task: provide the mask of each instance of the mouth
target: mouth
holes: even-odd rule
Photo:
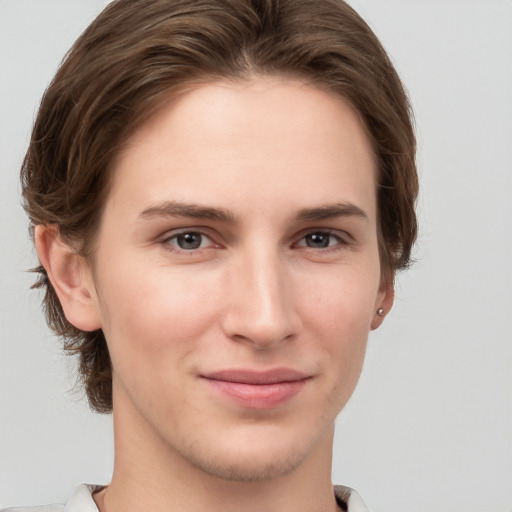
[[[258,371],[246,369],[230,369],[206,374],[201,376],[211,388],[225,398],[241,406],[256,409],[268,409],[277,407],[289,401],[301,391],[311,377],[299,371],[287,368],[277,368],[265,371]]]

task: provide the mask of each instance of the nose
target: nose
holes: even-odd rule
[[[223,329],[226,335],[232,339],[250,344],[257,349],[267,349],[273,347],[293,338],[298,333],[299,321],[294,305],[292,284],[287,271],[286,264],[275,251],[261,249],[257,251],[247,251],[238,257],[235,264],[230,267],[226,290],[225,312],[223,316]]]

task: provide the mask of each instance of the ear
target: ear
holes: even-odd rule
[[[47,226],[37,225],[34,234],[36,248],[39,258],[58,297],[66,318],[75,327],[84,331],[93,331],[101,328],[97,295],[89,266],[83,257],[76,255],[71,246],[62,239],[57,226]]]
[[[377,329],[383,322],[385,317],[390,311],[394,301],[394,285],[392,281],[391,283],[386,285],[382,284],[377,295],[377,299],[375,305],[375,309],[374,316],[371,323],[371,330]],[[382,309],[382,313],[378,312]]]

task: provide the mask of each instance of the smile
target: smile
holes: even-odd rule
[[[283,368],[279,368],[263,372],[239,369],[216,372],[202,376],[209,386],[225,397],[244,407],[256,409],[269,409],[282,405],[290,400],[299,393],[311,377],[295,370]]]

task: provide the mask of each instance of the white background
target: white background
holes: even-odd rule
[[[512,41],[512,1],[506,0],[354,0],[350,2],[371,25],[387,48],[409,90],[416,113],[422,192],[419,204],[421,231],[415,268],[399,278],[395,306],[382,328],[371,336],[367,360],[358,389],[339,419],[335,447],[333,481],[356,487],[371,508],[380,512],[512,512]],[[18,173],[38,101],[68,47],[105,4],[107,0],[0,0],[0,507],[64,501],[78,482],[107,483],[111,471],[113,451],[110,417],[91,414],[80,393],[72,392],[74,362],[62,357],[59,342],[48,333],[39,306],[39,293],[27,291],[34,277],[25,271],[36,263],[19,200]]]

